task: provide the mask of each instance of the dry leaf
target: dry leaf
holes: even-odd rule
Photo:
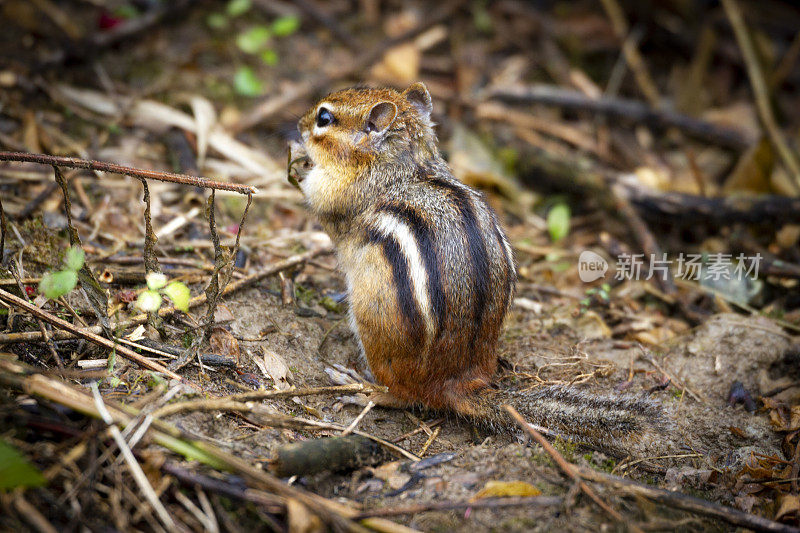
[[[292,374],[290,370],[282,357],[270,349],[263,347],[263,358],[254,358],[254,362],[265,375],[273,380],[275,388],[281,390],[289,388],[288,380],[293,378]]]
[[[800,518],[800,495],[796,494],[782,494],[778,496],[779,507],[774,520],[780,520],[787,517],[792,516],[796,518]]]
[[[529,483],[522,481],[496,481],[492,480],[487,482],[484,487],[470,500],[473,501],[484,498],[499,497],[516,497],[537,496],[541,495],[541,491]]]
[[[197,165],[201,170],[204,166],[210,133],[216,124],[217,120],[216,113],[212,104],[206,99],[198,95],[191,97],[190,101],[196,124],[195,132],[197,136]]]
[[[770,182],[775,160],[774,153],[770,144],[766,139],[762,139],[759,143],[755,144],[742,154],[736,166],[723,185],[723,191],[727,193],[735,192],[744,192],[765,193],[771,190]]]
[[[214,353],[235,359],[238,363],[240,356],[240,348],[237,339],[229,332],[223,328],[219,327],[215,327],[212,331],[209,341],[211,349]]]

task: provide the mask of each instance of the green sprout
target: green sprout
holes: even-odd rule
[[[66,295],[76,287],[78,279],[78,272],[83,266],[85,259],[85,253],[79,246],[73,246],[67,250],[65,255],[64,266],[62,270],[46,273],[42,278],[39,284],[38,290],[48,298],[54,300]]]
[[[184,283],[178,281],[174,281],[169,283],[167,278],[164,274],[155,272],[149,272],[146,277],[148,289],[142,292],[137,298],[136,305],[141,310],[149,313],[158,311],[162,304],[163,300],[162,294],[170,298],[175,308],[184,312],[188,312],[188,304],[191,296],[190,291]]]

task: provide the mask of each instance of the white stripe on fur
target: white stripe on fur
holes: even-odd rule
[[[432,311],[432,306],[427,284],[427,273],[419,247],[410,227],[398,218],[388,213],[380,213],[376,220],[376,227],[385,236],[394,238],[398,243],[407,261],[414,297],[422,314],[427,335],[428,342],[435,336],[436,324]]]

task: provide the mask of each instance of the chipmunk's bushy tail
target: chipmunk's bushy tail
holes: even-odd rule
[[[479,405],[474,414],[468,417],[480,424],[487,425],[494,429],[517,427],[502,406],[509,403],[529,422],[567,439],[605,448],[616,448],[627,443],[635,443],[647,434],[663,430],[666,424],[661,404],[655,400],[630,394],[610,395],[595,395],[570,386],[551,386],[524,390],[485,390],[480,393]]]

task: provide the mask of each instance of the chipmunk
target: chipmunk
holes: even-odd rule
[[[313,106],[297,123],[310,171],[298,181],[308,207],[332,239],[347,286],[350,325],[372,374],[401,405],[417,405],[454,412],[489,428],[514,427],[501,405],[509,402],[531,422],[565,436],[593,444],[636,438],[657,424],[661,412],[656,402],[628,395],[595,397],[570,386],[541,387],[530,390],[497,390],[490,385],[497,366],[497,345],[502,323],[512,301],[517,277],[512,247],[495,214],[482,194],[457,180],[440,154],[431,118],[432,100],[423,83],[415,83],[402,92],[384,88],[354,88],[332,93]]]

